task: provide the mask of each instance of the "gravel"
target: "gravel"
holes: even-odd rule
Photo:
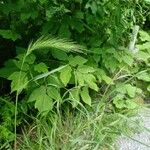
[[[121,150],[150,150],[150,109],[146,108],[145,108],[141,110],[140,110],[137,115],[138,119],[140,119],[142,121],[143,127],[145,127],[145,129],[144,129],[139,133],[134,134],[134,135],[130,137],[132,138],[127,137],[122,135],[118,140],[116,145],[118,145],[118,149]]]

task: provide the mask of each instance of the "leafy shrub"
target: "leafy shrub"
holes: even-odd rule
[[[0,69],[0,76],[3,82],[4,78],[11,81],[11,88],[9,101],[13,106],[10,110],[6,111],[6,115],[1,117],[8,117],[9,123],[3,118],[3,124],[0,129],[3,134],[2,144],[8,141],[16,140],[17,127],[24,121],[22,112],[27,115],[31,112],[33,116],[45,118],[58,116],[62,116],[66,109],[73,112],[73,111],[81,108],[86,109],[94,103],[95,95],[101,95],[96,101],[102,102],[108,107],[105,113],[111,112],[113,117],[116,112],[122,114],[138,107],[135,99],[150,94],[145,92],[145,84],[149,92],[149,53],[149,34],[141,30],[137,47],[141,50],[137,54],[133,54],[127,49],[130,37],[130,31],[134,24],[144,24],[146,16],[145,15],[149,7],[149,1],[119,0],[104,1],[80,0],[70,0],[60,1],[54,0],[50,1],[46,0],[28,0],[8,1],[6,0],[1,2],[0,9],[2,16],[0,19],[3,23],[0,30],[0,34],[7,42],[14,41],[15,49],[11,48],[16,52],[16,57],[5,62],[4,67]],[[43,36],[30,44],[26,50],[28,42],[40,36]],[[0,112],[10,107],[2,102],[3,107]],[[72,39],[83,46],[76,44],[63,38]],[[2,46],[2,53],[5,53],[6,41]],[[62,38],[53,38],[45,35],[50,34]],[[15,119],[15,123],[12,123],[11,117]],[[25,107],[24,111],[21,106]],[[12,111],[11,116],[9,111]],[[15,129],[15,134],[12,133]],[[144,83],[140,84],[142,80]],[[20,111],[21,115],[18,115]],[[4,93],[4,98],[6,93]]]

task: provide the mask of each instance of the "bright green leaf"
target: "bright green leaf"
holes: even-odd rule
[[[96,83],[96,79],[94,75],[90,74],[87,74],[83,75],[85,81],[91,89],[95,90],[96,91],[100,90],[99,89]]]
[[[46,64],[42,62],[36,65],[34,65],[34,70],[40,73],[43,73],[48,72],[48,68]]]
[[[136,87],[129,84],[127,84],[125,85],[127,92],[127,93],[130,97],[134,98],[136,94]]]
[[[64,68],[60,71],[60,78],[63,84],[66,86],[69,82],[71,78],[71,74],[72,70],[70,66],[68,66]]]
[[[77,69],[79,72],[84,73],[91,73],[95,72],[95,69],[92,67],[85,65],[81,65],[83,66],[79,66]]]
[[[47,94],[46,87],[42,86],[40,87],[35,89],[31,94],[28,100],[28,102],[36,101],[35,102],[35,108],[36,108],[38,109],[40,113],[47,112],[51,110],[52,110],[53,106],[53,102],[51,98],[51,96],[50,98]]]
[[[74,106],[75,108],[78,104],[80,100],[80,96],[79,95],[80,89],[78,88],[74,88],[70,90],[69,93],[69,97],[72,101],[73,108]]]
[[[58,88],[52,86],[48,86],[47,89],[47,94],[53,99],[57,101],[60,101],[61,99],[61,97],[60,92]]]
[[[90,106],[91,106],[91,98],[89,94],[89,91],[87,87],[83,87],[80,93],[81,97],[83,101],[84,102]]]
[[[130,99],[126,100],[125,105],[126,103],[126,108],[131,109],[135,109],[138,105],[132,100],[128,100]]]
[[[150,82],[150,75],[146,72],[141,72],[143,73],[139,73],[136,77],[140,80],[147,81],[145,82]]]
[[[73,66],[80,65],[82,65],[86,63],[87,61],[88,60],[83,57],[79,56],[74,56],[76,57],[70,57],[69,60],[69,64]]]
[[[11,85],[11,92],[17,91],[21,92],[22,90],[26,88],[28,81],[27,73],[23,72],[15,72],[9,76],[8,79],[11,80],[12,80]]]

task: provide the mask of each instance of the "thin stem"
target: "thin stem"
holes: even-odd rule
[[[15,113],[14,126],[15,137],[14,142],[14,150],[17,150],[17,111],[18,103],[19,93],[22,91],[19,91],[19,88],[16,93],[15,104]],[[26,58],[27,56],[26,54],[23,58],[23,59],[20,70],[19,75],[18,81],[17,84],[18,86],[20,83],[21,75],[23,66]]]

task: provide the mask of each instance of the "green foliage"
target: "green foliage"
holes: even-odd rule
[[[62,117],[67,110],[71,112],[81,108],[89,108],[88,112],[92,112],[92,104],[95,103],[95,95],[100,98],[96,99],[99,107],[102,101],[104,107],[109,106],[96,117],[104,116],[96,123],[88,123],[87,140],[105,139],[104,145],[113,139],[108,133],[102,134],[112,122],[117,123],[115,114],[109,115],[104,111],[116,112],[121,114],[137,108],[138,106],[135,100],[138,97],[143,97],[149,95],[150,87],[149,65],[150,51],[150,36],[148,32],[140,30],[139,37],[136,47],[140,50],[137,54],[133,54],[127,49],[130,37],[130,31],[135,24],[143,26],[146,20],[150,2],[139,0],[112,0],[108,1],[100,0],[95,1],[91,0],[66,0],[62,1],[56,0],[20,0],[14,1],[6,0],[2,0],[0,6],[0,11],[1,15],[0,20],[2,24],[0,31],[0,35],[4,41],[1,47],[3,52],[7,46],[7,42],[9,43],[13,42],[14,47],[12,51],[16,51],[16,56],[4,63],[4,67],[0,69],[0,77],[11,81],[11,89],[10,94],[13,95],[9,100],[13,107],[8,111],[9,105],[2,102],[2,108],[0,108],[1,113],[5,107],[7,115],[2,115],[3,119],[0,129],[3,139],[0,135],[0,141],[2,144],[8,141],[13,141],[16,136],[13,132],[12,126],[18,127],[20,122],[23,122],[22,115],[18,112],[27,113],[25,119],[31,113],[33,117],[49,118]],[[57,130],[53,122],[52,129]],[[27,48],[27,43],[33,39]],[[11,118],[16,118],[14,124]],[[93,128],[91,124],[95,126],[93,134],[92,132]],[[97,144],[97,149],[102,145]],[[33,40],[39,37],[42,37],[37,40]],[[88,139],[88,133],[90,133],[90,137]],[[99,138],[98,134],[103,136]],[[21,109],[25,106],[25,110]],[[5,120],[9,119],[9,123]],[[101,130],[102,124],[104,126]],[[101,108],[97,108],[99,111]],[[48,36],[50,34],[53,36]]]

